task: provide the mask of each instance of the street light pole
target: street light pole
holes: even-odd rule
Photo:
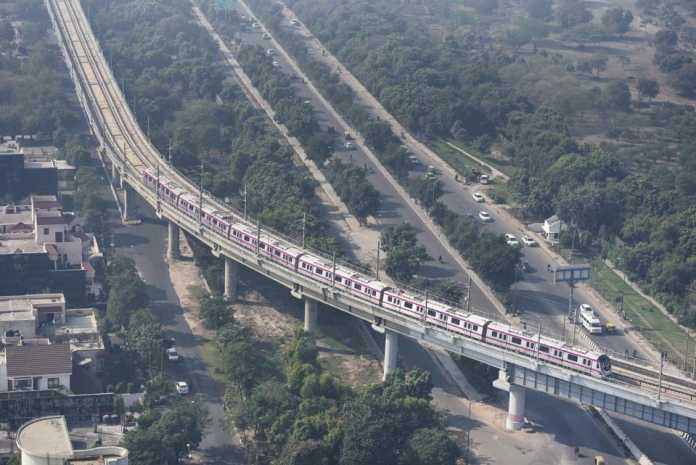
[[[377,258],[376,273],[376,277],[379,281],[380,277],[380,242],[378,239],[377,248]]]
[[[658,388],[657,399],[660,400],[661,396],[661,390],[663,374],[663,370],[664,360],[666,357],[666,352],[661,352],[660,361],[660,367],[658,384]]]

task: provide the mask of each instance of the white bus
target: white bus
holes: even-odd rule
[[[603,328],[600,320],[595,313],[593,309],[589,305],[585,304],[581,304],[578,309],[579,311],[579,320],[583,327],[591,334],[602,334]]]

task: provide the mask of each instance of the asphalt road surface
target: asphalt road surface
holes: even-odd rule
[[[514,285],[511,295],[514,307],[522,313],[524,319],[535,325],[541,322],[543,331],[561,338],[566,334],[571,341],[572,328],[567,322],[569,289],[565,284],[554,284],[552,274],[546,271],[547,265],[555,266],[554,259],[541,247],[522,247],[523,259],[530,264],[534,271],[522,274],[523,279]],[[420,272],[422,276],[434,279],[452,279],[464,284],[468,281],[466,275],[414,212],[398,194],[370,160],[358,147],[347,151],[342,145],[344,140],[341,136],[337,141],[336,157],[359,167],[367,167],[370,173],[368,179],[381,195],[381,209],[377,217],[380,229],[392,224],[406,222],[417,228],[419,239],[433,260],[425,263]],[[443,173],[439,178],[444,186],[445,194],[440,200],[456,213],[476,215],[483,209],[492,215],[494,221],[483,226],[488,230],[499,234],[514,233],[519,239],[523,233],[516,222],[499,213],[496,206],[486,203],[477,203],[471,195],[478,190],[477,186],[465,186],[448,173]],[[263,39],[262,30],[249,28],[237,36],[244,45],[256,45],[276,51],[268,60],[275,60],[282,71],[289,75],[298,77],[294,82],[298,95],[314,108],[322,129],[333,126],[340,135],[346,130],[331,113],[318,96],[297,75],[293,68],[273,46],[270,40]],[[591,336],[595,343],[616,354],[633,353],[646,357],[645,349],[620,331],[613,335]],[[309,53],[317,60],[331,60],[322,54],[315,41],[311,40],[307,30],[294,26],[287,22],[284,27],[295,32],[299,40],[304,40],[308,46]],[[480,290],[473,285],[471,295],[471,306],[496,316],[496,310]],[[590,299],[582,289],[576,289],[574,297],[574,307],[582,303],[590,303]],[[413,170],[422,172],[430,162],[421,152],[413,151],[420,161],[420,167]],[[598,308],[603,321],[617,319],[614,315]],[[378,117],[384,116],[367,105],[362,105]]]
[[[205,402],[209,411],[210,425],[206,430],[200,448],[205,463],[218,465],[229,465],[243,463],[241,451],[234,445],[226,426],[222,400],[225,388],[210,377],[201,355],[197,338],[192,333],[183,316],[183,312],[169,276],[168,265],[165,260],[167,229],[166,223],[157,219],[150,207],[136,195],[130,197],[131,205],[136,204],[138,213],[133,217],[143,218],[143,224],[135,226],[121,226],[114,230],[114,239],[116,254],[132,258],[142,279],[147,283],[152,302],[152,310],[160,318],[165,338],[174,338],[178,352],[183,358],[176,364],[170,364],[168,369],[175,380],[186,380],[192,388],[192,395],[200,396]]]

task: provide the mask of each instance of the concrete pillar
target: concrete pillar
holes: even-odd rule
[[[168,223],[168,241],[167,256],[169,260],[174,260],[179,258],[180,253],[179,234],[179,227],[174,222],[170,221]]]
[[[304,331],[311,333],[315,332],[317,327],[318,313],[317,301],[304,297]]]
[[[385,348],[384,353],[383,376],[383,380],[396,369],[398,353],[398,333],[392,331],[386,328],[385,333]]]
[[[111,170],[112,182],[115,186],[118,182],[118,172],[116,166],[116,164],[112,161],[111,166]]]
[[[233,260],[229,258],[225,257],[224,290],[224,295],[227,300],[232,301],[236,300],[237,295],[238,275],[238,271],[239,267],[238,263]]]
[[[524,416],[526,396],[526,392],[525,388],[515,385],[510,385],[509,394],[509,399],[508,414],[506,420],[506,429],[509,431],[518,431],[524,426]]]
[[[127,222],[128,218],[128,189],[127,185],[125,185],[122,190],[123,198],[122,213],[123,217],[122,220]]]

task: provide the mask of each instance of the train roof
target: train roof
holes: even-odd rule
[[[493,321],[488,327],[491,329],[526,338],[535,342],[538,341],[547,346],[567,351],[571,350],[574,353],[588,357],[597,357],[602,354],[596,352],[571,345],[559,340],[544,336],[539,337],[538,333],[533,332],[513,327],[503,323]]]

